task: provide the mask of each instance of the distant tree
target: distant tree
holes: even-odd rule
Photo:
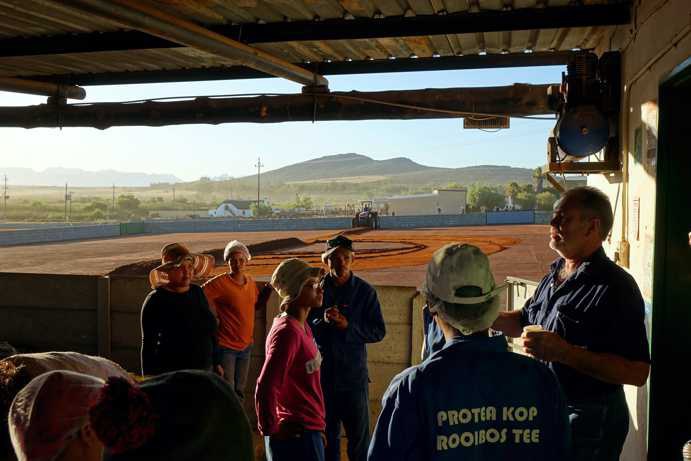
[[[106,217],[105,213],[103,211],[99,210],[95,210],[90,215],[90,219],[93,221],[103,221]]]
[[[253,203],[250,207],[254,217],[270,217],[272,214],[272,208],[268,205],[260,202],[258,206],[257,203]]]
[[[497,192],[497,190],[489,186],[481,186],[475,183],[470,189],[468,193],[468,203],[475,209],[479,209],[484,208],[488,210],[491,210],[497,207],[503,207],[505,203],[505,199],[502,193]]]
[[[533,170],[532,178],[535,183],[535,190],[538,194],[542,192],[543,190],[543,184],[544,178],[543,174],[542,169],[541,167],[538,167]]]
[[[526,210],[534,209],[536,204],[536,195],[532,191],[528,192],[524,191],[520,191],[516,196],[513,202],[521,208],[521,209]]]
[[[457,182],[450,182],[443,188],[448,189],[463,189],[464,187],[464,186]]]
[[[135,195],[127,194],[118,196],[117,201],[117,208],[124,211],[129,212],[134,211],[139,209],[141,201],[134,196]]]
[[[313,203],[312,199],[308,196],[304,195],[300,193],[296,193],[295,201],[290,208],[294,209],[299,208],[307,210],[313,208]]]
[[[516,198],[521,189],[517,182],[511,182],[505,185],[505,192],[506,196],[510,197],[512,205],[516,203]]]
[[[558,196],[548,191],[547,191],[536,194],[536,201],[537,209],[542,210],[552,210],[554,204],[558,198]]]
[[[103,213],[107,213],[108,205],[105,203],[97,201],[95,201],[84,207],[83,211],[86,213],[90,213],[92,212],[99,211]]]

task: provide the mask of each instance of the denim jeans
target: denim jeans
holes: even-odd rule
[[[568,402],[569,419],[572,433],[573,451],[573,460],[578,461],[618,461],[629,429],[629,414],[623,390],[621,389],[596,401],[581,402]]]
[[[242,351],[238,351],[231,349],[221,348],[221,365],[224,371],[224,378],[234,390],[240,401],[244,401],[244,395],[249,369],[252,346],[252,344]]]
[[[325,461],[323,440],[320,432],[316,431],[306,431],[299,436],[286,440],[279,440],[270,436],[265,436],[265,443],[266,457],[267,461]]]

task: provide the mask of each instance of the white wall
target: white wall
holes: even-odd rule
[[[652,294],[656,183],[657,112],[658,90],[660,83],[671,70],[691,55],[691,39],[690,28],[691,2],[687,0],[642,0],[635,2],[634,26],[618,27],[614,35],[605,35],[598,47],[598,52],[608,51],[609,47],[622,49],[624,91],[622,95],[621,150],[623,165],[622,181],[611,183],[602,175],[589,175],[588,184],[599,188],[608,194],[615,210],[615,221],[611,239],[604,248],[613,259],[619,253],[622,265],[634,276],[646,301],[648,331],[650,335],[650,318],[652,306]],[[644,460],[647,456],[647,421],[648,387],[638,388],[625,386],[632,422],[622,460]],[[638,128],[641,135],[640,158],[636,158],[635,137]],[[627,265],[626,250],[629,246]]]

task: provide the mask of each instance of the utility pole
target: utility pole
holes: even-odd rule
[[[4,181],[3,202],[3,219],[7,220],[7,200],[9,199],[9,195],[7,193],[7,176],[5,173],[4,177]]]
[[[261,160],[259,156],[258,158],[258,162],[254,165],[257,169],[257,214],[259,214],[260,200],[260,173],[261,169],[264,165],[261,162]]]
[[[113,183],[112,188],[112,200],[111,215],[114,219],[115,215],[115,186]]]
[[[175,184],[173,184],[172,187],[173,202],[175,202],[176,198],[175,197]]]
[[[68,202],[69,198],[68,193],[68,184],[66,181],[65,186],[64,205],[65,209],[64,214],[64,218],[65,222],[68,222]]]

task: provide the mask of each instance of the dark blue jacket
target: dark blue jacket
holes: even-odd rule
[[[556,333],[568,342],[594,352],[614,354],[635,361],[650,362],[649,348],[644,319],[644,303],[637,285],[632,276],[609,259],[601,247],[586,261],[582,263],[574,274],[557,287],[556,277],[563,264],[563,259],[558,259],[553,263],[549,274],[543,278],[532,298],[527,301],[522,310],[522,326],[530,324],[540,325],[545,329]],[[569,401],[584,400],[599,400],[621,389],[621,385],[606,383],[559,363],[549,363],[560,382]]]
[[[540,461],[568,459],[570,435],[565,399],[554,375],[546,366],[536,360],[509,352],[504,336],[460,336],[453,339],[421,364],[407,369],[393,379],[382,400],[383,407],[377,423],[369,449],[368,461],[483,460]]]
[[[385,337],[385,326],[376,292],[368,283],[353,274],[343,286],[336,287],[331,276],[327,275],[324,282],[324,297],[322,307],[312,310],[308,319],[322,355],[321,376],[322,385],[326,391],[333,390],[349,390],[366,387],[368,382],[366,343],[380,342]],[[323,321],[325,309],[336,305],[348,321],[348,327],[343,331]]]

